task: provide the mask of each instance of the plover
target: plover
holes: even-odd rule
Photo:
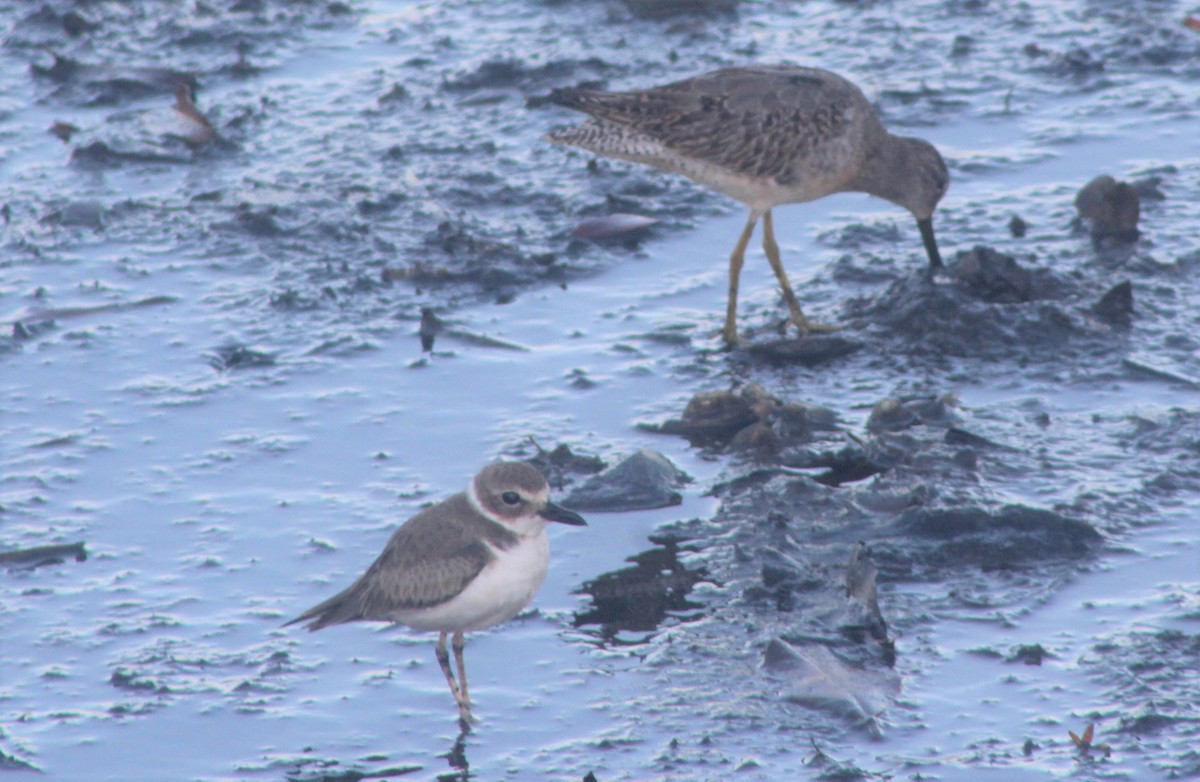
[[[466,632],[485,629],[512,618],[530,603],[548,571],[549,545],[545,529],[549,521],[585,526],[584,518],[549,501],[549,484],[537,470],[526,463],[500,462],[485,467],[463,492],[418,513],[396,530],[375,562],[347,589],[289,621],[287,625],[308,621],[308,630],[315,631],[331,625],[362,620],[399,622],[415,629],[440,632],[436,655],[466,728],[472,721],[463,652]],[[451,669],[446,644],[451,636],[458,676]]]
[[[805,319],[788,280],[773,232],[772,208],[782,204],[812,201],[839,192],[858,191],[884,198],[909,210],[916,218],[933,273],[942,267],[931,218],[950,181],[940,153],[927,141],[889,134],[861,90],[843,77],[821,69],[779,65],[726,68],[669,84],[627,92],[608,92],[586,89],[556,89],[549,95],[552,102],[593,115],[587,122],[546,135],[550,142],[578,147],[601,155],[645,164],[682,175],[740,201],[750,208],[749,218],[730,258],[727,315],[722,335],[730,345],[737,342],[736,317],[739,278],[747,246],[758,218],[763,218],[763,248],[789,308],[790,318],[802,332],[833,329]]]

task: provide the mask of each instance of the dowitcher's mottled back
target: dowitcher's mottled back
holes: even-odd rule
[[[908,209],[917,220],[933,271],[942,266],[932,227],[932,213],[948,186],[948,171],[937,149],[921,139],[894,136],[885,129],[862,92],[854,84],[826,70],[783,65],[723,69],[670,84],[629,92],[609,92],[581,89],[554,90],[550,98],[558,104],[591,114],[593,118],[580,125],[548,134],[551,142],[579,147],[602,155],[646,164],[682,175],[745,203],[752,211],[730,261],[729,299],[724,334],[729,343],[735,342],[738,279],[749,239],[759,216],[764,218],[764,250],[781,285],[793,319],[802,332],[823,327],[805,320],[783,269],[773,231],[771,208],[781,204],[810,201],[838,192],[859,191],[882,197]]]

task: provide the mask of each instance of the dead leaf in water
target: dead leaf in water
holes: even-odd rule
[[[1084,754],[1090,756],[1093,751],[1103,752],[1106,758],[1110,756],[1112,749],[1110,745],[1106,744],[1093,744],[1094,732],[1094,723],[1089,723],[1081,736],[1069,730],[1068,732],[1076,747]]]
[[[616,213],[602,217],[590,218],[581,221],[570,233],[571,238],[592,239],[605,239],[639,230],[660,222],[658,219],[633,214],[621,213]]]
[[[1183,25],[1193,30],[1200,31],[1200,17],[1187,16],[1183,21]]]

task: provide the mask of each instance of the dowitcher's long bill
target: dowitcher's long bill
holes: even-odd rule
[[[773,231],[772,208],[782,204],[812,201],[839,192],[858,191],[884,198],[909,210],[916,219],[933,272],[942,267],[931,218],[950,181],[940,153],[925,140],[893,135],[886,130],[860,89],[840,76],[824,70],[782,65],[722,69],[671,84],[626,92],[566,89],[552,91],[553,102],[593,115],[590,121],[547,135],[550,142],[578,147],[601,155],[641,163],[680,174],[748,205],[751,214],[730,258],[729,291],[724,337],[731,345],[737,341],[736,318],[738,286],[744,255],[759,216],[763,218],[763,249],[778,280],[792,319],[802,333],[830,328],[809,321],[803,315],[784,270]]]
[[[312,608],[286,624],[308,621],[310,632],[339,623],[366,620],[398,622],[420,630],[440,631],[436,657],[458,706],[464,729],[472,721],[463,654],[466,632],[488,628],[513,617],[530,603],[548,571],[549,545],[545,530],[548,521],[584,526],[582,517],[549,501],[549,484],[536,469],[524,463],[502,462],[486,466],[473,480],[467,490],[419,513],[397,529],[378,558],[356,582],[342,592]],[[457,679],[451,669],[446,643],[451,634],[457,669]]]

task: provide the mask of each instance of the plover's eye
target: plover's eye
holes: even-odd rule
[[[512,506],[518,505],[521,501],[521,497],[516,492],[509,491],[502,493],[501,498],[505,504]]]

